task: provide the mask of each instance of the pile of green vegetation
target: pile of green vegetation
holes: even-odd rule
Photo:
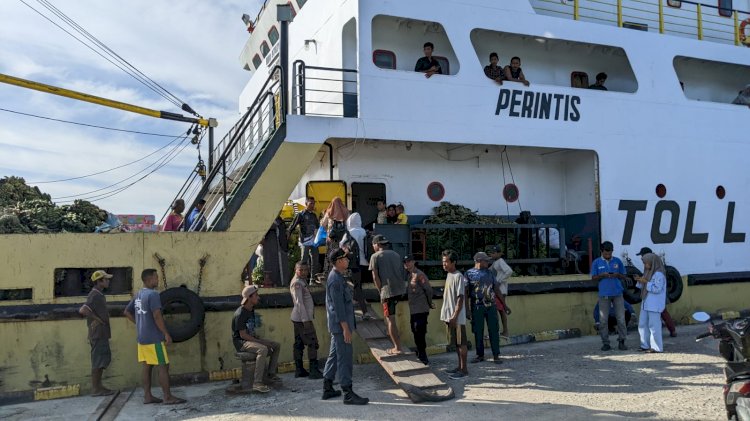
[[[28,186],[23,178],[11,176],[0,179],[0,234],[27,233],[92,232],[106,220],[107,212],[95,205],[85,200],[75,200],[72,204],[59,206],[53,203],[50,195],[40,191],[38,187]]]

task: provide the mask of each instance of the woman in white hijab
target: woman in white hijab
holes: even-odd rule
[[[642,300],[639,318],[640,351],[655,353],[663,352],[661,314],[665,307],[666,297],[666,273],[664,265],[660,257],[652,253],[649,253],[642,256],[642,260],[644,265],[644,274],[640,277],[636,277],[641,292]]]

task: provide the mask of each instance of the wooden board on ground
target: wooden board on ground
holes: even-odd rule
[[[410,352],[397,355],[392,355],[387,352],[393,346],[387,335],[387,331],[383,320],[374,318],[357,322],[357,332],[368,345],[374,357],[398,386],[404,390],[412,401],[416,403],[425,402],[437,402],[454,398],[454,392],[451,387],[444,383],[430,368],[419,361],[414,353]],[[370,314],[374,314],[370,308]]]

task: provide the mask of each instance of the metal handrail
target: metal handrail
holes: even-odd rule
[[[347,92],[348,86],[357,86],[358,80],[347,80],[343,75],[345,74],[352,74],[356,75],[359,72],[355,69],[325,67],[321,66],[309,66],[302,60],[296,60],[293,64],[293,91],[292,96],[293,100],[292,109],[292,113],[300,115],[309,115],[320,116],[341,117],[342,114],[327,112],[321,112],[326,110],[316,109],[316,112],[307,112],[307,104],[330,105],[346,107],[346,95],[356,95],[356,92]],[[308,81],[315,81],[324,84],[328,83],[328,87],[331,82],[343,84],[340,89],[324,89],[317,87],[314,89],[308,87]],[[342,74],[340,79],[318,76],[309,76],[307,72],[309,70],[316,71],[337,72]],[[316,93],[322,95],[323,98],[312,100],[308,98],[308,93]],[[326,98],[325,94],[332,95],[341,96],[341,101],[337,101],[338,98]]]
[[[694,6],[693,10],[671,7],[664,4],[665,0],[659,0],[655,3],[650,3],[640,0],[631,1],[650,6],[656,10],[623,4],[623,0],[574,0],[562,3],[563,8],[570,8],[566,11],[560,9],[561,3],[556,0],[538,0],[539,2],[555,5],[554,7],[534,7],[538,10],[556,14],[572,16],[573,20],[585,20],[615,23],[619,28],[627,25],[626,19],[632,19],[657,24],[653,26],[662,34],[668,33],[692,36],[700,40],[709,39],[726,42],[730,42],[737,46],[742,45],[739,26],[742,20],[741,16],[750,16],[750,12],[732,8],[721,7],[715,4],[705,4],[697,1],[687,0],[681,0],[681,4]],[[719,21],[706,18],[703,8],[720,11],[727,11],[722,16],[732,21]],[[694,25],[666,21],[665,16],[677,19],[689,19]],[[589,6],[593,3],[613,7],[614,11]],[[690,33],[683,30],[669,29],[675,26],[686,28],[694,28],[696,33]],[[682,10],[680,14],[665,12],[671,10]],[[597,15],[614,16],[616,20]],[[679,16],[692,13],[692,17]],[[725,37],[715,36],[722,33]],[[642,15],[654,15],[646,18]],[[715,34],[709,36],[705,32]],[[640,16],[633,15],[640,12]],[[587,11],[586,15],[580,12]]]
[[[277,65],[272,68],[269,76],[264,83],[258,94],[245,113],[214,148],[214,152],[221,151],[215,165],[209,171],[208,175],[204,178],[199,190],[192,198],[192,203],[186,210],[185,217],[191,214],[200,200],[207,197],[211,192],[213,183],[221,176],[221,197],[224,209],[230,199],[231,192],[227,185],[227,180],[230,174],[238,168],[239,157],[251,150],[255,152],[258,147],[250,147],[246,150],[239,151],[244,145],[245,136],[249,135],[246,139],[255,139],[257,134],[258,144],[263,143],[266,133],[260,126],[275,112],[281,115],[275,116],[269,136],[285,121],[286,110],[283,102],[277,103],[273,100],[275,95],[284,95],[280,88],[283,84],[284,78],[281,66]],[[195,182],[197,173],[195,169],[175,198],[186,197],[189,190],[195,190]],[[215,194],[211,204],[207,203],[203,210],[196,219],[195,224],[206,216],[207,211],[212,214],[216,209]],[[230,177],[229,181],[236,187],[237,181]],[[241,165],[253,160],[253,154]],[[202,229],[206,230],[209,224],[207,220]],[[194,227],[184,227],[189,230]]]

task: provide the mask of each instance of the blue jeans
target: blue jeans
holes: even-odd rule
[[[488,329],[488,333],[493,354],[493,357],[497,357],[500,353],[499,338],[498,312],[495,306],[489,307],[483,305],[479,306],[475,306],[472,312],[472,329],[474,333],[476,345],[476,357],[484,357],[484,326],[486,321]]]
[[[329,355],[325,365],[323,374],[325,379],[333,382],[338,371],[341,388],[351,387],[352,383],[353,359],[353,348],[351,343],[345,343],[343,333],[332,333],[331,336]]]

